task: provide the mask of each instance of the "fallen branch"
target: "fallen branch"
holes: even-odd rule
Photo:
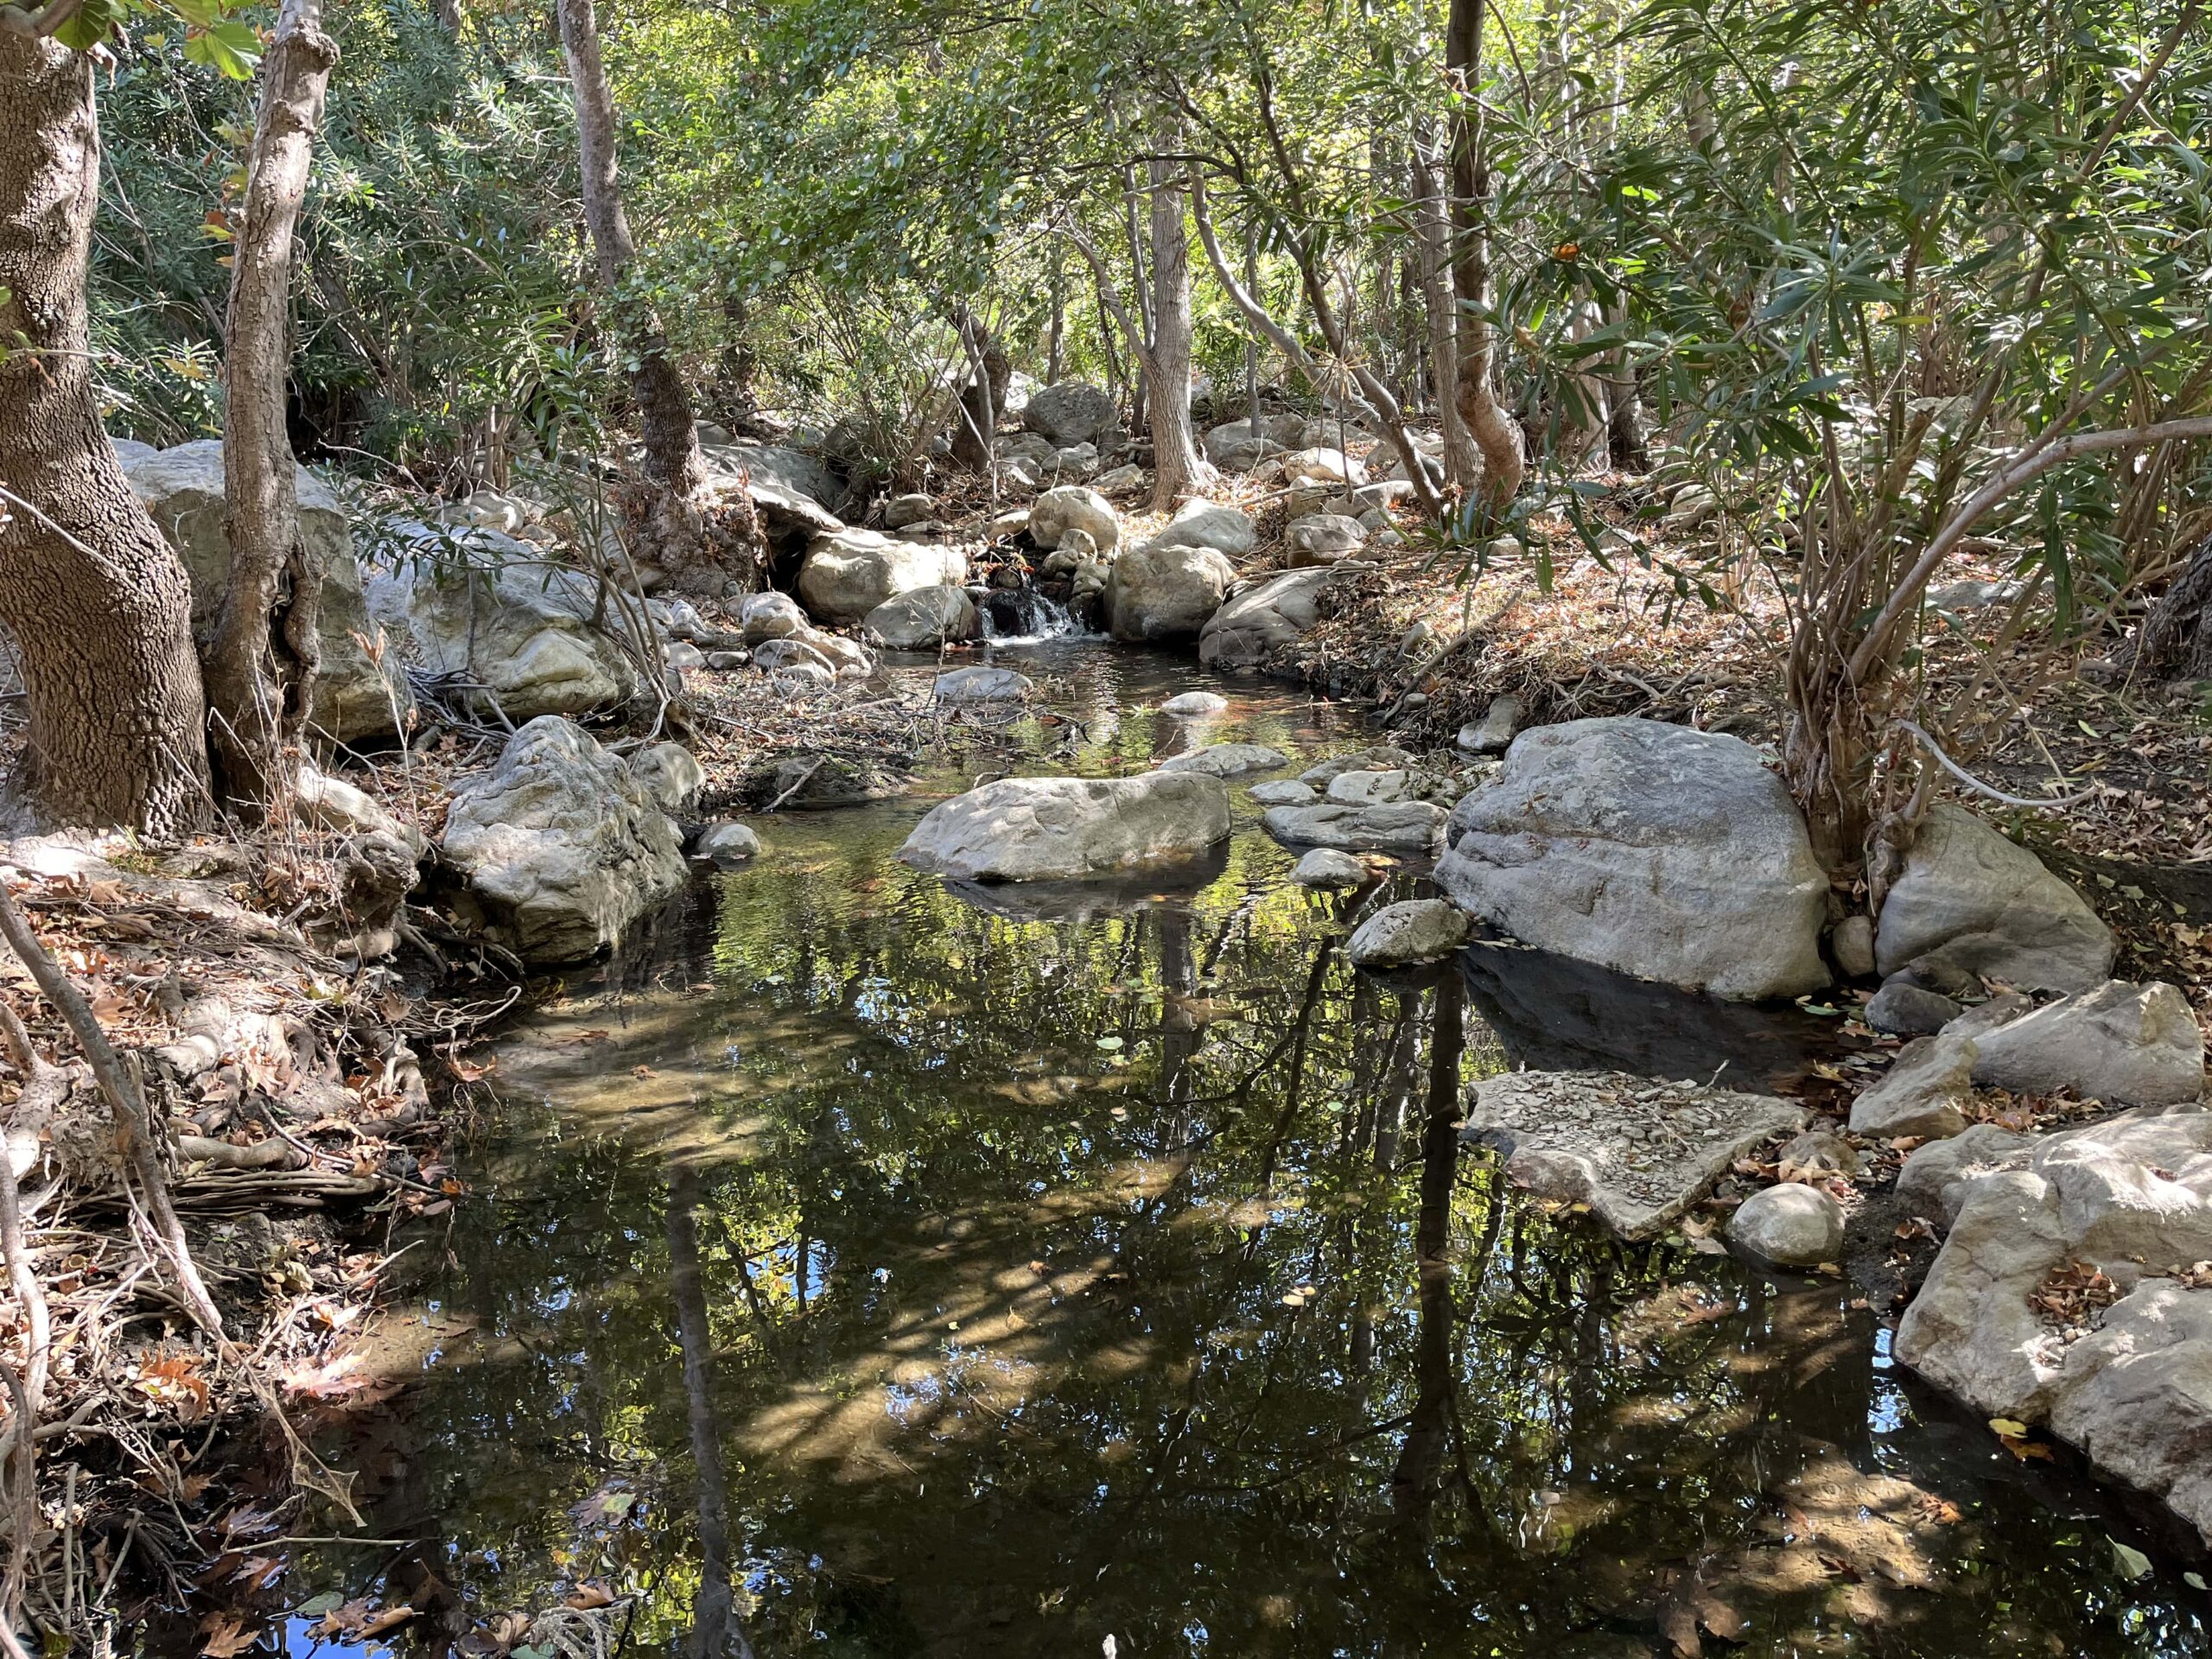
[[[2037,799],[2008,794],[1980,781],[1952,760],[1926,731],[1911,721],[1899,719],[1894,723],[1916,738],[1942,768],[1962,784],[1981,796],[2005,805],[2028,810],[2056,810],[2080,804],[2095,798],[2099,791],[2096,786],[2063,797]]]

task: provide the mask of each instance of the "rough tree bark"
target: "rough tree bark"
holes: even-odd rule
[[[1484,465],[1484,499],[1493,513],[1501,512],[1519,492],[1526,466],[1520,430],[1497,399],[1494,385],[1495,333],[1486,312],[1489,291],[1487,215],[1491,181],[1476,114],[1481,73],[1484,0],[1451,0],[1446,30],[1446,67],[1457,93],[1450,119],[1453,276],[1458,304],[1457,402],[1463,421],[1480,451]]]
[[[1153,509],[1171,510],[1184,494],[1213,481],[1217,474],[1198,447],[1190,410],[1193,321],[1184,196],[1176,164],[1161,156],[1149,162],[1153,334],[1145,365],[1151,388],[1148,410],[1155,470]],[[1179,142],[1171,128],[1162,133],[1163,151]]]
[[[963,305],[956,307],[953,319],[970,363],[970,376],[960,396],[961,413],[951,438],[951,457],[960,465],[979,471],[988,469],[998,419],[1003,409],[1011,377],[1011,363],[998,337],[973,310]]]
[[[190,631],[191,593],[185,570],[130,488],[102,426],[90,374],[86,274],[100,156],[90,60],[50,41],[0,30],[0,620],[16,641],[29,717],[22,781],[32,807],[54,823],[128,825],[162,838],[181,834],[201,819],[207,797],[201,681]]]
[[[1423,300],[1433,385],[1443,439],[1446,480],[1465,493],[1472,491],[1480,477],[1480,458],[1459,412],[1455,392],[1459,381],[1455,300],[1451,266],[1451,228],[1441,169],[1425,134],[1417,132],[1411,150],[1415,196],[1413,214],[1417,272]]]
[[[212,750],[220,797],[258,808],[271,804],[283,783],[282,750],[303,728],[319,660],[317,620],[322,574],[306,552],[299,533],[296,465],[285,427],[286,391],[291,354],[289,303],[295,239],[330,73],[338,59],[338,46],[321,29],[321,0],[286,0],[262,67],[263,85],[240,225],[235,235],[226,328],[225,474],[226,533],[232,556],[228,584],[205,663]]]
[[[666,338],[656,320],[620,299],[620,287],[636,256],[616,173],[616,115],[602,57],[594,0],[558,0],[559,22],[576,106],[584,213],[592,239],[598,279],[615,302],[620,333],[636,360],[632,377],[648,474],[671,493],[687,500],[697,492],[705,477],[689,397],[668,352]]]

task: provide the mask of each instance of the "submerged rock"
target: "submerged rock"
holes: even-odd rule
[[[1397,902],[1377,912],[1354,931],[1346,950],[1350,959],[1358,968],[1381,969],[1431,962],[1447,957],[1465,941],[1469,927],[1465,915],[1441,899],[1424,899]]]
[[[1984,1414],[2048,1427],[2105,1472],[2163,1499],[2212,1541],[2212,1287],[2197,1284],[2193,1269],[2212,1258],[2212,1111],[2139,1109],[2092,1126],[2005,1146],[1979,1128],[1942,1147],[1924,1149],[1907,1166],[1920,1193],[1940,1179],[1950,1232],[1896,1335],[1897,1357]],[[1924,1173],[1914,1167],[1939,1151]]]
[[[1313,804],[1275,807],[1264,813],[1263,827],[1277,839],[1288,843],[1328,847],[1347,851],[1376,851],[1421,854],[1430,851],[1444,825],[1443,810],[1426,802],[1395,802],[1363,805],[1326,801]]]
[[[1276,770],[1288,764],[1287,757],[1274,748],[1256,744],[1233,742],[1210,745],[1170,757],[1160,765],[1163,772],[1196,772],[1224,779],[1255,772]]]
[[[2075,889],[2047,870],[2036,855],[2008,840],[1977,815],[1946,803],[1930,808],[1877,918],[1876,965],[1886,977],[1925,954],[1937,951],[1965,969],[2026,989],[2071,992],[2089,988],[2107,977],[2116,949],[2113,935]]]
[[[938,804],[924,817],[898,854],[900,861],[949,877],[986,881],[1058,880],[1188,861],[1226,838],[1230,826],[1226,787],[1219,779],[1202,773],[1157,772],[1126,779],[1015,778],[988,784]]]
[[[1845,1225],[1840,1206],[1829,1193],[1802,1183],[1787,1182],[1760,1190],[1744,1201],[1729,1220],[1727,1232],[1731,1242],[1753,1257],[1783,1267],[1810,1268],[1838,1260],[1844,1241]]]
[[[748,826],[731,820],[712,823],[701,832],[693,849],[694,856],[712,863],[719,869],[734,868],[748,862],[759,855],[763,847],[757,832]]]
[[[2080,1097],[2126,1105],[2166,1105],[2199,1101],[2205,1091],[2203,1037],[2187,1000],[2177,988],[2162,982],[2142,984],[2110,982],[2019,1015],[1980,1036],[1974,1074],[1976,1083],[2018,1093],[2045,1094],[2069,1088]]]
[[[1829,976],[1819,951],[1828,884],[1789,791],[1750,746],[1735,738],[1638,718],[1599,718],[1539,728],[1516,739],[1495,779],[1464,798],[1453,811],[1436,879],[1455,902],[1525,942],[1656,980],[1742,1001],[1793,995],[1826,985]]]
[[[1216,693],[1192,690],[1167,699],[1160,705],[1159,713],[1178,718],[1190,718],[1217,715],[1228,709],[1228,700]]]
[[[1809,1116],[1804,1109],[1778,1097],[1709,1088],[1694,1082],[1658,1082],[1623,1073],[1523,1071],[1487,1078],[1473,1088],[1463,1139],[1501,1150],[1514,1179],[1546,1198],[1588,1204],[1594,1213],[1624,1239],[1639,1240],[1656,1236],[1707,1192],[1738,1159],[1770,1140],[1802,1131]]]
[[[1014,670],[989,665],[973,665],[939,674],[933,685],[934,695],[940,702],[950,703],[1019,703],[1026,701],[1034,693],[1035,686],[1028,677]]]
[[[1320,888],[1359,887],[1368,881],[1370,874],[1365,865],[1348,853],[1328,848],[1315,848],[1304,855],[1291,872],[1288,879],[1296,885]]]
[[[682,887],[686,872],[676,828],[630,766],[566,719],[548,715],[530,721],[511,737],[491,772],[466,782],[453,796],[442,842],[443,859],[467,883],[467,899],[489,936],[534,966],[582,960],[618,940],[632,923]]]

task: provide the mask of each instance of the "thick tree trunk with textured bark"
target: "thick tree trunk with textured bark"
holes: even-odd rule
[[[1501,512],[1519,492],[1526,466],[1519,428],[1500,405],[1493,385],[1495,333],[1485,310],[1489,296],[1487,218],[1490,182],[1476,114],[1482,63],[1483,0],[1451,0],[1446,32],[1446,66],[1458,93],[1451,118],[1452,268],[1458,303],[1457,403],[1462,419],[1483,457],[1484,499],[1494,512]]]
[[[1459,410],[1455,395],[1459,379],[1455,301],[1451,265],[1451,227],[1441,171],[1422,134],[1417,134],[1413,149],[1413,175],[1416,188],[1413,218],[1417,272],[1423,302],[1433,386],[1444,443],[1446,479],[1464,493],[1471,492],[1480,476],[1480,458]]]
[[[321,0],[286,0],[262,67],[263,85],[240,225],[235,236],[226,328],[225,479],[231,575],[205,664],[212,748],[219,795],[227,801],[265,808],[282,791],[283,747],[304,726],[318,662],[317,625],[321,574],[304,549],[299,532],[296,464],[286,430],[285,405],[291,353],[289,298],[296,236],[337,44],[321,29]]]
[[[1198,447],[1190,410],[1193,322],[1184,194],[1176,165],[1158,158],[1150,163],[1150,245],[1152,272],[1152,337],[1144,363],[1150,388],[1148,413],[1155,470],[1153,509],[1171,510],[1182,496],[1212,481],[1217,474]],[[1163,133],[1163,149],[1180,143],[1177,134]]]
[[[601,283],[614,299],[618,326],[637,363],[632,377],[648,474],[673,493],[686,499],[696,494],[705,477],[688,395],[668,353],[666,338],[656,319],[620,297],[620,289],[636,251],[621,199],[617,168],[615,112],[601,49],[594,0],[558,0],[559,21],[577,112],[583,206]]]
[[[191,593],[185,570],[132,492],[102,427],[90,374],[86,274],[100,159],[91,62],[79,52],[0,30],[0,619],[16,641],[30,717],[22,779],[33,807],[55,823],[125,824],[162,838],[185,832],[202,819],[207,797],[201,680],[190,630]]]

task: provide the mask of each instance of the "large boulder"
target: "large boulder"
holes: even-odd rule
[[[467,883],[463,910],[472,909],[489,936],[533,966],[582,960],[618,940],[627,925],[671,897],[685,881],[685,866],[677,830],[653,797],[646,779],[570,721],[549,715],[531,721],[512,734],[491,772],[466,781],[451,800],[442,845],[444,861]]]
[[[1264,458],[1282,454],[1306,442],[1308,429],[1305,417],[1287,413],[1225,423],[1206,430],[1200,442],[1208,459],[1224,472],[1249,473]]]
[[[1261,670],[1271,667],[1319,620],[1318,596],[1321,588],[1341,574],[1344,566],[1294,570],[1244,588],[1222,604],[1200,631],[1198,653],[1201,664],[1221,671]]]
[[[887,649],[901,651],[931,651],[946,642],[972,639],[981,632],[977,609],[963,588],[948,584],[909,590],[884,601],[868,613],[865,625],[868,634]]]
[[[1029,536],[1039,547],[1048,550],[1058,548],[1068,531],[1082,531],[1090,537],[1094,551],[1111,554],[1119,544],[1119,521],[1110,504],[1095,489],[1081,485],[1063,485],[1042,493],[1032,505],[1028,526]]]
[[[1198,636],[1219,608],[1236,575],[1224,556],[1214,548],[1147,543],[1127,551],[1115,564],[1104,593],[1109,630],[1116,639],[1128,641],[1160,641]]]
[[[539,551],[490,530],[440,532],[409,520],[385,522],[386,538],[406,550],[371,577],[366,588],[370,611],[392,633],[411,639],[419,666],[432,675],[454,677],[462,702],[490,701],[518,722],[549,714],[573,714],[623,703],[638,690],[638,671],[613,638],[592,624],[599,600],[596,582],[575,570],[548,566]]]
[[[2205,1075],[2203,1037],[2187,998],[2174,986],[2160,982],[2141,984],[2112,981],[2012,1018],[1977,1038],[1972,1074],[1976,1084],[2038,1095],[2069,1088],[2077,1096],[2126,1105],[2152,1106],[2196,1102],[2204,1096]]]
[[[1463,906],[1526,943],[1642,976],[1739,1001],[1797,995],[1828,982],[1818,945],[1829,885],[1783,781],[1740,740],[1637,717],[1586,719],[1528,731],[1513,742],[1496,778],[1463,799],[1452,815],[1437,880]]]
[[[1199,773],[1159,772],[1125,779],[1014,778],[988,784],[938,804],[923,818],[899,852],[901,861],[957,879],[985,881],[1065,880],[1191,861],[1226,838],[1230,829],[1229,796],[1222,780]]]
[[[862,622],[877,607],[896,595],[919,588],[964,583],[967,574],[967,558],[960,548],[889,537],[865,529],[847,529],[816,537],[802,567],[797,584],[799,598],[816,620],[835,626]]]
[[[1921,1038],[1904,1046],[1886,1074],[1854,1100],[1847,1125],[1853,1134],[1871,1138],[1916,1137],[1932,1141],[1958,1135],[1967,1128],[1964,1109],[1973,1099],[1973,1073],[1979,1046],[1971,1036],[1937,1035]]]
[[[2212,1111],[2137,1109],[2082,1128],[2024,1140],[1985,1126],[1916,1154],[1906,1171],[1922,1193],[1939,1189],[1950,1232],[1895,1338],[1897,1357],[1986,1414],[2049,1427],[2104,1471],[2159,1497],[2212,1541],[2212,1292],[2201,1265],[2212,1259]]]
[[[1256,526],[1249,516],[1238,508],[1194,498],[1183,505],[1154,540],[1165,544],[1210,547],[1233,559],[1250,555],[1256,543]]]
[[[1033,394],[1021,412],[1024,429],[1041,435],[1058,449],[1084,443],[1099,445],[1118,429],[1118,409],[1111,395],[1098,388],[1081,382],[1067,382],[1042,388]]]
[[[318,615],[319,665],[309,711],[312,723],[337,741],[348,742],[390,734],[414,702],[395,652],[379,667],[360,643],[375,638],[352,538],[338,499],[322,480],[302,467],[296,469],[300,535],[306,553],[323,575]],[[134,490],[185,566],[192,588],[194,635],[203,649],[211,641],[230,574],[222,445],[219,440],[200,440],[162,451],[136,444],[118,451]]]
[[[1935,951],[1970,970],[2030,990],[2073,992],[2093,988],[2108,976],[2115,951],[2113,935],[2072,887],[2047,870],[2037,855],[2007,840],[1980,817],[1954,805],[1940,803],[1928,811],[1877,918],[1876,967],[1885,976]]]

